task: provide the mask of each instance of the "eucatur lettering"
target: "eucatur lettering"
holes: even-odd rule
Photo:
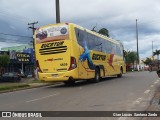
[[[104,60],[102,61],[106,60],[106,55],[94,54],[93,53],[92,60]]]
[[[62,42],[58,42],[50,43],[42,44],[41,48],[47,48],[54,47],[58,47],[63,45],[64,41],[60,41]]]

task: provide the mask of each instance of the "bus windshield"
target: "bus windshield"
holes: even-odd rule
[[[36,33],[36,38],[35,42],[36,41],[35,43],[37,44],[47,42],[58,40],[62,40],[69,39],[69,29],[68,25],[62,25],[60,26],[51,26],[40,28],[37,29],[35,33]]]

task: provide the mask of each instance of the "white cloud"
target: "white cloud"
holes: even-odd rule
[[[61,21],[66,22],[72,22],[85,27],[91,30],[97,23],[97,30],[103,27],[107,28],[110,32],[111,37],[119,40],[123,41],[124,45],[127,49],[131,49],[136,51],[136,41],[135,24],[135,20],[138,19],[139,41],[139,49],[141,57],[148,57],[151,53],[151,45],[153,40],[155,49],[160,49],[160,37],[159,33],[160,23],[160,19],[159,15],[160,11],[160,4],[159,0],[152,0],[148,1],[144,0],[100,0],[96,1],[90,0],[60,0]],[[55,0],[11,0],[13,1],[5,0],[0,0],[0,24],[4,29],[0,28],[0,32],[7,32],[16,34],[16,33],[24,35],[31,35],[31,31],[27,30],[27,22],[39,21],[39,24],[35,26],[47,25],[45,24],[55,23]],[[0,46],[1,48],[2,44],[1,42]]]

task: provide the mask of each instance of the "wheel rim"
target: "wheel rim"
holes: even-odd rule
[[[98,81],[100,77],[99,74],[98,70],[96,73],[96,81]]]

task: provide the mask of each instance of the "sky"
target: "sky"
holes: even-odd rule
[[[139,50],[140,58],[144,58],[148,57],[152,55],[152,42],[153,44],[153,50],[160,49],[160,0],[60,0],[60,10],[61,22],[65,22],[74,23],[91,30],[94,26],[97,31],[102,28],[107,28],[109,31],[110,37],[114,39],[119,40],[124,44],[125,50],[132,51],[137,51],[136,26],[136,20],[137,18],[138,34],[138,38]],[[0,49],[4,47],[8,47],[20,45],[25,44],[30,44],[31,39],[32,35],[32,30],[28,29],[28,24],[37,21],[39,22],[34,27],[38,27],[49,24],[56,24],[55,0],[0,0]],[[20,36],[10,36],[12,35],[20,35]],[[11,35],[5,35],[10,33]],[[21,36],[25,36],[27,37],[19,37]]]

